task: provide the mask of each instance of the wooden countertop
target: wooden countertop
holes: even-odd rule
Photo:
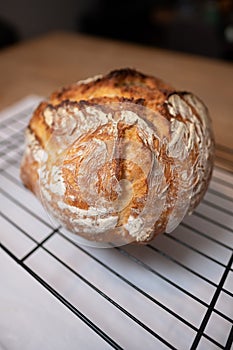
[[[0,51],[0,109],[4,108],[29,94],[47,95],[59,87],[99,73],[106,73],[111,69],[126,67],[133,67],[146,73],[158,76],[180,89],[196,93],[208,106],[212,117],[217,145],[216,162],[229,170],[233,170],[233,65],[225,62],[157,49],[123,43],[71,33],[56,32],[34,40],[28,41],[4,50]]]

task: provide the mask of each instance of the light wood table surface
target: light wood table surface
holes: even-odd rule
[[[114,68],[133,67],[146,73],[155,75],[170,83],[179,89],[194,92],[206,103],[212,116],[217,146],[216,155],[216,163],[221,165],[228,169],[233,171],[233,64],[221,61],[167,51],[155,48],[151,48],[86,36],[72,33],[56,32],[0,51],[0,109],[4,108],[29,94],[49,95],[54,89],[78,80],[101,73],[106,73]]]

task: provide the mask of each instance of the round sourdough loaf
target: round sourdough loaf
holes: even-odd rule
[[[115,245],[120,245],[132,242],[146,243],[162,232],[170,232],[176,228],[186,214],[192,212],[204,195],[210,180],[213,166],[214,144],[211,124],[207,109],[201,100],[191,93],[176,90],[159,79],[141,73],[131,69],[114,70],[105,76],[97,76],[77,83],[53,93],[49,99],[41,103],[34,112],[26,132],[26,147],[21,166],[21,177],[23,182],[43,203],[51,215],[69,230],[82,237],[95,242],[109,242]]]

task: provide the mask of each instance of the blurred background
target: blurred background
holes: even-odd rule
[[[233,61],[233,0],[119,0],[115,1],[107,0],[29,0],[9,0],[0,2],[0,50],[10,45],[57,30],[66,30],[125,41],[195,54],[210,57]]]

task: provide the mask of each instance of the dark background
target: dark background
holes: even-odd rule
[[[28,0],[6,0],[0,2],[0,45],[1,49],[18,42],[41,35],[53,30],[69,30],[82,33],[158,47],[227,60],[233,60],[233,0],[139,0],[119,0],[115,1],[105,0],[42,0],[38,1]]]

